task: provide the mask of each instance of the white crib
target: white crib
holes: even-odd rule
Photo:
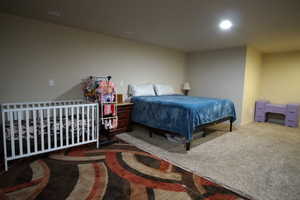
[[[66,101],[30,102],[20,103],[6,103],[1,105],[3,135],[3,142],[5,169],[7,172],[8,168],[8,161],[30,156],[53,151],[67,148],[89,143],[96,142],[97,144],[97,148],[99,148],[99,111],[97,103],[86,103],[82,100],[68,100]]]

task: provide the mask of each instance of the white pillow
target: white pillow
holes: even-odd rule
[[[140,84],[138,85],[129,85],[129,95],[132,96],[155,96],[155,92],[152,84]]]
[[[160,84],[154,84],[154,88],[156,95],[171,95],[175,94],[175,92],[172,86],[168,85]]]

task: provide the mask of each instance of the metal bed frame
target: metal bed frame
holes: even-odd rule
[[[221,119],[213,122],[201,125],[196,128],[199,129],[204,129],[206,127],[220,123],[224,122],[229,120],[230,121],[230,125],[229,129],[231,133],[232,131],[233,118],[231,117],[227,117],[222,119]],[[160,131],[158,132],[173,134],[178,135],[178,133],[176,133],[155,128],[153,128],[146,126],[149,130],[149,137],[152,137],[154,132]],[[189,151],[191,146],[191,142],[193,141],[188,141],[185,143],[186,151]],[[203,137],[207,136],[206,135],[204,131]],[[144,124],[143,126],[145,126]]]

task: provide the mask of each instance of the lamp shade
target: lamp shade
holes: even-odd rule
[[[183,85],[183,90],[191,90],[191,88],[189,82],[185,82]]]

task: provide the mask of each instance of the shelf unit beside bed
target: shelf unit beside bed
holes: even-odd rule
[[[130,131],[131,131],[131,115],[133,107],[133,103],[127,102],[125,103],[118,103],[117,106],[118,126],[117,128],[110,131],[110,134],[114,135],[125,132]]]

